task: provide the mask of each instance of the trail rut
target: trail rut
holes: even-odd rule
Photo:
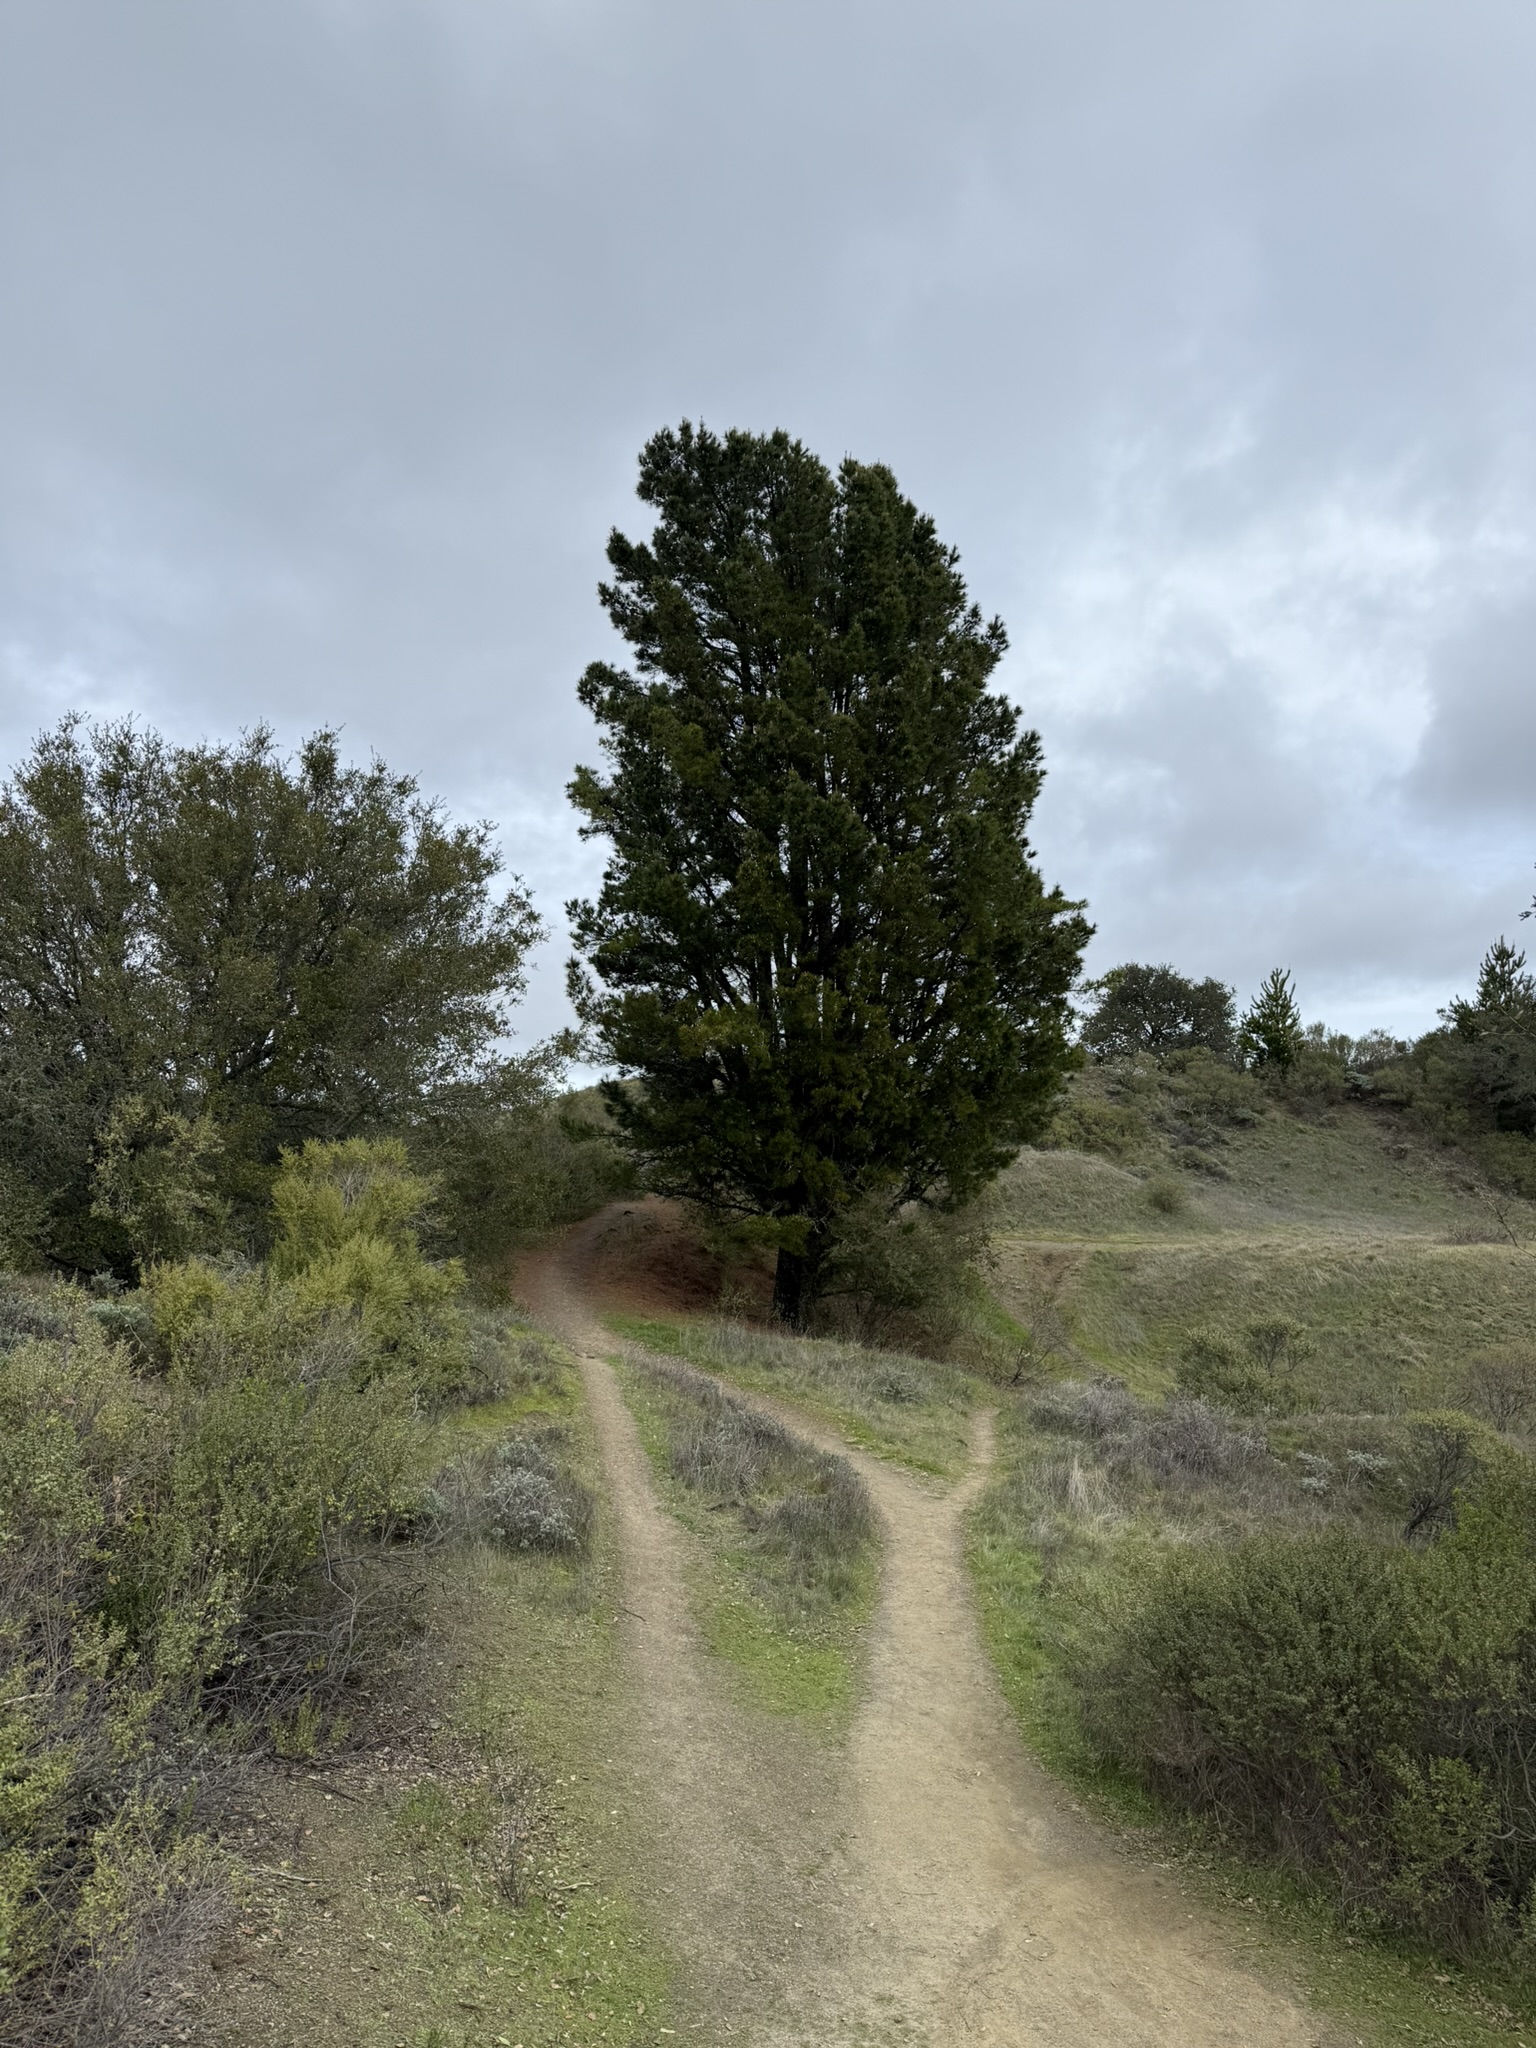
[[[977,1419],[968,1475],[946,1491],[851,1448],[783,1404],[763,1403],[807,1436],[849,1457],[871,1490],[883,1525],[882,1595],[870,1642],[865,1696],[844,1747],[830,1748],[735,1701],[698,1639],[688,1611],[686,1538],[653,1496],[645,1455],[604,1353],[614,1346],[586,1303],[583,1269],[606,1223],[601,1216],[569,1233],[527,1276],[536,1311],[579,1351],[624,1550],[634,1772],[653,1819],[660,1905],[692,1999],[695,2038],[741,2039],[768,2048],[871,2048],[889,2042],[1024,2048],[1204,2048],[1238,2043],[1293,2048],[1335,2039],[1321,2018],[1233,1955],[1228,1940],[1171,1878],[1131,1865],[1110,1838],[1080,1816],[1023,1749],[980,1642],[963,1554],[963,1515],[983,1483],[991,1449],[990,1418]]]

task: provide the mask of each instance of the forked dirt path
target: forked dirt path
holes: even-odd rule
[[[582,1274],[606,1224],[601,1216],[574,1230],[524,1275],[534,1308],[580,1353],[625,1557],[635,1766],[655,1819],[664,1916],[696,2006],[694,2039],[742,2039],[769,2048],[857,2048],[895,2042],[1004,2048],[1301,2048],[1336,2038],[1320,2017],[1246,1966],[1174,1880],[1136,1867],[1072,1807],[1023,1749],[980,1642],[963,1554],[963,1513],[983,1483],[991,1446],[989,1419],[978,1420],[968,1476],[946,1492],[842,1444],[797,1411],[766,1402],[804,1434],[848,1456],[869,1486],[884,1525],[883,1591],[870,1645],[865,1697],[844,1749],[830,1749],[733,1701],[699,1642],[688,1611],[686,1537],[655,1500],[643,1450],[604,1354],[615,1346],[587,1303]]]

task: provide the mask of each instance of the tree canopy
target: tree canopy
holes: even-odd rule
[[[658,1188],[768,1222],[779,1251],[776,1305],[794,1321],[814,1296],[833,1226],[851,1200],[882,1190],[891,1202],[965,1200],[1037,1130],[1070,1063],[1067,997],[1089,929],[1075,905],[1042,884],[1025,833],[1042,778],[1040,743],[1004,696],[986,687],[1007,645],[1003,627],[970,604],[956,558],[883,467],[845,461],[836,475],[787,434],[712,433],[689,425],[657,434],[641,453],[639,497],[658,514],[649,543],[612,534],[602,602],[633,653],[634,671],[596,662],[579,687],[600,728],[609,770],[579,769],[571,797],[611,848],[600,895],[570,909],[585,967],[573,971],[578,1000],[608,1059],[644,1085],[608,1089],[615,1116]]]
[[[1125,964],[1111,970],[1090,988],[1098,1000],[1082,1024],[1081,1043],[1098,1058],[1128,1057],[1138,1053],[1158,1054],[1201,1046],[1225,1060],[1233,1056],[1236,1034],[1233,991],[1215,978],[1196,982],[1178,973],[1171,965]]]
[[[175,748],[129,724],[91,728],[69,720],[42,738],[0,793],[0,1202],[9,1235],[83,1271],[130,1260],[127,1218],[152,1212],[179,1229],[198,1208],[181,1193],[178,1224],[165,1184],[173,1154],[197,1163],[219,1198],[260,1202],[281,1148],[401,1127],[433,1095],[493,1061],[538,923],[522,889],[492,890],[499,865],[487,825],[455,825],[386,766],[344,767],[333,734],[317,733],[290,762],[261,728],[234,745]]]
[[[1251,1067],[1285,1073],[1296,1063],[1305,1043],[1305,1034],[1290,972],[1276,967],[1266,978],[1239,1024],[1239,1045],[1245,1060]]]
[[[1527,968],[1526,956],[1501,936],[1482,959],[1475,996],[1455,999],[1443,1013],[1444,1028],[1426,1036],[1415,1050],[1418,1064],[1432,1073],[1435,1093],[1476,1129],[1516,1133],[1527,1138],[1536,1136],[1536,979]]]

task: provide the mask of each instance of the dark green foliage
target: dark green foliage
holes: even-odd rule
[[[554,1094],[563,1049],[558,1042],[477,1082],[439,1092],[412,1132],[413,1153],[431,1170],[437,1191],[430,1228],[432,1241],[488,1265],[515,1245],[592,1213],[608,1201],[635,1191],[634,1161],[619,1145],[606,1105],[595,1088],[564,1096]]]
[[[1419,1041],[1410,1061],[1416,1075],[1415,1097],[1470,1130],[1536,1136],[1536,979],[1526,969],[1525,955],[1500,938],[1483,959],[1475,998],[1454,1000],[1444,1014],[1445,1027]]]
[[[1268,975],[1239,1026],[1239,1044],[1243,1059],[1251,1067],[1284,1075],[1296,1063],[1306,1040],[1291,978],[1288,971],[1276,968]]]
[[[580,1001],[609,1058],[645,1085],[610,1091],[614,1116],[657,1187],[721,1210],[774,1219],[780,1247],[777,1305],[793,1321],[815,1297],[837,1218],[852,1199],[882,1189],[893,1208],[915,1199],[967,1199],[1038,1127],[1069,1064],[1066,997],[1088,929],[1071,904],[1043,887],[1024,836],[1041,778],[1039,742],[987,683],[1005,648],[1003,629],[970,606],[953,556],[882,468],[846,461],[836,477],[786,434],[715,436],[688,426],[658,434],[642,453],[639,496],[659,514],[649,545],[612,535],[608,616],[634,650],[637,674],[595,663],[580,690],[601,728],[612,772],[578,771],[571,796],[612,850],[598,901],[571,906],[578,944],[601,985],[578,978]]]
[[[404,1126],[434,1092],[492,1063],[537,922],[523,893],[491,894],[498,865],[487,826],[457,827],[384,766],[344,768],[332,735],[320,733],[289,763],[260,728],[232,747],[175,748],[127,726],[84,729],[71,720],[41,740],[0,795],[0,1201],[12,1257],[31,1249],[73,1269],[132,1272],[139,1259],[196,1248],[228,1199],[254,1227],[281,1147]]]
[[[1079,1650],[1076,1675],[1082,1715],[1098,1747],[1170,1796],[1213,1813],[1255,1843],[1328,1878],[1348,1908],[1464,1948],[1490,1943],[1529,1952],[1536,1867],[1536,1802],[1528,1766],[1536,1736],[1536,1488],[1530,1463],[1506,1453],[1462,1512],[1458,1527],[1429,1548],[1397,1548],[1352,1529],[1254,1537],[1229,1549],[1178,1545],[1134,1578],[1105,1631]]]
[[[1196,983],[1169,966],[1128,963],[1114,969],[1089,987],[1099,1000],[1082,1024],[1081,1042],[1097,1058],[1126,1058],[1142,1052],[1154,1055],[1200,1047],[1222,1059],[1232,1059],[1237,1042],[1233,991],[1213,978]]]
[[[895,1214],[877,1194],[851,1206],[843,1215],[823,1271],[823,1292],[816,1318],[818,1326],[882,1348],[946,1353],[975,1320],[984,1294],[984,1270],[994,1261],[990,1246],[991,1219],[985,1201],[946,1213],[915,1204]]]

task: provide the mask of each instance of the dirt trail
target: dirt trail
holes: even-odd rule
[[[1132,1866],[1025,1754],[979,1640],[963,1553],[963,1514],[983,1482],[991,1447],[989,1418],[977,1421],[970,1473],[947,1492],[837,1442],[868,1484],[884,1524],[883,1592],[871,1641],[866,1694],[843,1753],[818,1747],[792,1726],[751,1714],[728,1696],[689,1619],[686,1538],[654,1500],[643,1450],[603,1353],[614,1346],[587,1306],[582,1274],[606,1224],[600,1216],[571,1233],[526,1276],[537,1312],[580,1351],[625,1552],[637,1767],[653,1798],[670,1932],[697,1998],[699,2029],[776,2048],[840,2048],[894,2041],[1004,2048],[1213,2048],[1215,2044],[1318,2045],[1334,2038],[1319,2017],[1245,1967],[1173,1880]],[[791,1409],[764,1403],[829,1447],[826,1433]]]

